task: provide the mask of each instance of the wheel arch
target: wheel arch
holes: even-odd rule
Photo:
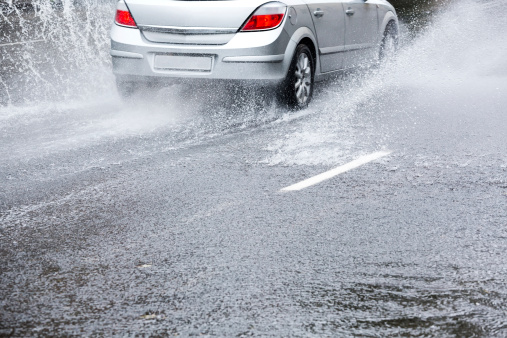
[[[309,48],[311,53],[312,53],[312,57],[314,62],[314,72],[316,71],[317,67],[317,54],[316,47],[312,40],[308,37],[305,37],[299,41],[298,45],[300,44],[304,44]]]
[[[388,25],[393,24],[397,32],[399,32],[399,24],[398,19],[395,13],[391,11],[388,11],[384,16],[382,23],[380,27],[379,41],[382,41]]]
[[[284,63],[286,63],[285,68],[288,72],[288,70],[296,49],[299,44],[303,44],[307,45],[311,52],[314,62],[315,69],[314,70],[314,74],[321,73],[318,71],[320,68],[320,63],[318,49],[318,44],[316,39],[312,31],[307,27],[301,27],[295,31],[291,38],[286,50],[284,59]]]

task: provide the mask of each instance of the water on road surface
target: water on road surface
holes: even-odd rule
[[[95,0],[75,8],[68,0],[60,10],[41,0],[31,25],[2,12],[1,27],[20,27],[16,36],[2,36],[0,86],[0,335],[151,335],[400,336],[507,336],[507,35],[507,11],[503,0],[458,1],[432,19],[431,25],[406,41],[397,59],[376,69],[361,71],[319,85],[311,106],[300,112],[285,111],[259,90],[177,84],[125,104],[117,97],[110,69],[107,34],[114,5]],[[299,192],[280,192],[280,189],[379,150],[391,155]]]

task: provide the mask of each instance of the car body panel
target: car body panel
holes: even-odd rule
[[[346,36],[345,43],[344,68],[354,68],[366,63],[374,57],[373,53],[378,53],[379,34],[378,13],[378,4],[372,1],[356,0],[347,0],[343,2],[346,14],[345,25]]]
[[[226,6],[223,1],[185,1],[163,0],[124,0],[138,26],[146,39],[153,42],[184,44],[198,44],[223,45],[230,41],[255,9],[266,2],[265,0],[233,1],[227,1]]]
[[[345,13],[343,5],[340,1],[332,0],[318,0],[320,1],[307,0],[308,9],[312,15],[313,22],[317,37],[321,64],[319,69],[324,73],[338,70],[343,67],[343,47],[345,44]]]
[[[188,27],[202,27],[231,28],[238,30],[255,9],[265,3],[265,0],[231,1],[187,1],[165,0],[125,0],[126,4],[131,12],[138,25],[142,26],[146,25],[163,26]]]

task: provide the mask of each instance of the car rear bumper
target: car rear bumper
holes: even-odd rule
[[[279,82],[285,78],[290,64],[295,46],[282,26],[274,30],[262,32],[249,32],[237,33],[226,45],[193,45],[158,43],[147,41],[139,29],[128,28],[114,25],[111,31],[111,54],[114,74],[124,77],[162,78],[199,79],[248,80],[262,80],[270,82]],[[185,66],[186,59],[189,65]]]

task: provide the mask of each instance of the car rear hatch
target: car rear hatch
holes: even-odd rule
[[[179,44],[210,45],[222,45],[228,43],[258,6],[270,1],[264,0],[227,0],[215,1],[211,0],[203,1],[181,0],[125,0],[128,7],[133,17],[146,39],[152,42]]]

